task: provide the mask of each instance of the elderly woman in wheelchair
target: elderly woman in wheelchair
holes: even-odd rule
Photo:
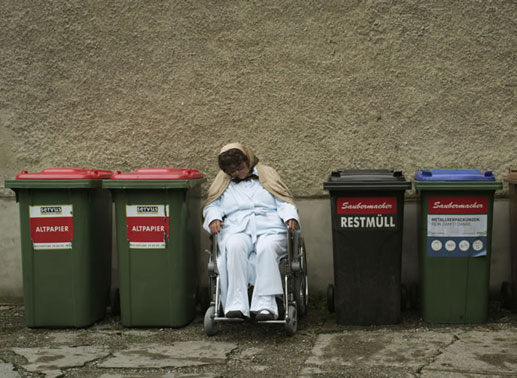
[[[284,274],[290,274],[293,266],[299,272],[304,272],[305,259],[303,241],[299,240],[300,221],[292,194],[274,169],[262,164],[249,149],[239,143],[233,143],[223,147],[218,156],[218,162],[221,170],[210,187],[203,211],[204,222],[203,227],[214,236],[213,252],[211,258],[212,269],[209,263],[209,273],[215,282],[211,282],[212,304],[205,317],[205,331],[209,334],[216,333],[216,321],[231,321],[253,317],[260,322],[287,323],[288,327],[294,333],[292,322],[297,320],[288,318],[296,317],[296,305],[294,299],[300,299],[301,291],[306,291],[306,277],[297,278],[298,285],[289,282],[285,275],[283,283],[278,261],[287,256],[290,261]],[[285,319],[278,322],[279,312],[276,297],[284,295]],[[248,287],[253,285],[253,294],[250,302],[248,295]],[[290,294],[288,288],[298,291],[297,295]],[[290,256],[287,250],[294,247],[297,251],[291,251]],[[290,303],[294,306],[294,310],[289,311]],[[306,294],[302,300],[306,303]]]

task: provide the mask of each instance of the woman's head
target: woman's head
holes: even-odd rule
[[[229,175],[233,177],[237,177],[243,180],[249,174],[250,168],[250,161],[248,157],[244,153],[244,152],[237,148],[232,148],[222,152],[218,156],[218,161],[220,169]]]

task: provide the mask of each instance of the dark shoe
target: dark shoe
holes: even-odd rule
[[[244,318],[244,316],[242,312],[237,310],[235,311],[229,311],[226,313],[226,317],[229,318]]]
[[[270,311],[266,310],[263,310],[256,314],[255,319],[258,321],[265,321],[274,320],[274,316]]]

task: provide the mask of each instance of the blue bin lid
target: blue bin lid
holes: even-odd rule
[[[487,181],[495,181],[495,177],[490,170],[483,173],[477,169],[454,170],[448,169],[435,169],[429,170],[419,169],[415,174],[414,178],[418,181]]]

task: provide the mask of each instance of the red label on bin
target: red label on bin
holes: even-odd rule
[[[397,197],[339,197],[337,200],[337,214],[397,214]]]
[[[428,210],[429,214],[484,214],[488,212],[488,198],[480,196],[462,197],[445,197],[433,196],[429,197]]]
[[[130,248],[147,249],[161,249],[165,248],[165,240],[169,238],[169,205],[127,205],[126,210],[127,239],[130,243]]]
[[[72,249],[73,231],[73,224],[72,205],[45,205],[43,206],[30,206],[29,211],[29,225],[31,238],[33,242],[33,247],[35,250],[50,249]]]

